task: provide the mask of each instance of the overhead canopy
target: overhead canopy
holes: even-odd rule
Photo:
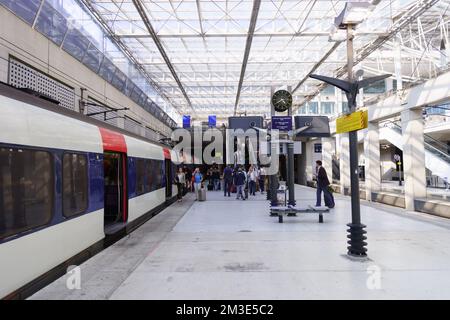
[[[259,115],[269,114],[271,88],[287,87],[294,91],[294,109],[298,108],[325,87],[319,82],[307,76],[312,73],[341,77],[345,75],[346,47],[341,35],[333,33],[333,23],[344,7],[346,1],[318,0],[91,0],[64,0],[64,6],[58,5],[59,0],[47,0],[59,10],[65,10],[72,5],[82,6],[89,11],[105,32],[110,34],[116,52],[107,55],[114,65],[122,64],[125,57],[139,70],[151,84],[152,96],[172,116],[176,113],[181,124],[181,115],[187,114],[198,120],[207,120],[209,115],[216,115],[218,119],[225,119],[229,116],[242,114]],[[357,26],[355,40],[356,60],[369,76],[394,72],[394,50],[397,44],[400,48],[403,79],[411,82],[436,76],[442,66],[442,52],[449,48],[447,32],[450,13],[448,0],[381,0],[372,5],[363,23]],[[79,11],[70,9],[64,15],[71,15],[71,23],[83,30],[95,29]],[[126,56],[117,53],[117,49],[128,52]]]

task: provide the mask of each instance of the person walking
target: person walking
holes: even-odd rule
[[[203,176],[201,173],[199,168],[196,168],[193,176],[194,184],[194,189],[196,196],[196,200],[198,200],[198,192],[200,191],[202,182],[203,182]]]
[[[223,172],[224,188],[224,196],[226,196],[228,192],[228,198],[229,196],[230,198],[231,187],[233,183],[233,172],[230,166],[226,166]]]
[[[213,183],[214,187],[214,191],[219,191],[220,187],[220,172],[218,167],[216,165],[213,169],[212,174]]]
[[[246,177],[245,179],[245,174],[240,167],[239,167],[237,172],[234,177],[234,184],[236,185],[237,191],[237,195],[236,199],[242,198],[242,200],[245,200],[244,192],[244,188]]]
[[[248,173],[249,187],[249,194],[255,196],[256,189],[257,173],[253,166],[251,166]]]
[[[188,192],[192,192],[192,180],[193,176],[192,175],[192,171],[187,167],[185,167],[185,173],[186,187],[188,191]]]
[[[261,167],[259,173],[258,179],[259,181],[259,185],[261,193],[262,194],[264,193],[265,187],[265,171],[264,167]]]
[[[185,173],[184,173],[182,168],[180,166],[178,173],[177,173],[175,178],[176,180],[177,189],[178,193],[177,195],[178,199],[178,202],[181,202],[183,197],[183,189],[185,185],[186,181],[185,177]]]
[[[322,161],[318,160],[317,162],[316,160],[317,183],[317,194],[316,207],[320,207],[321,205],[321,194],[323,190],[325,205],[330,208],[334,207],[334,201],[333,196],[328,189],[328,188],[330,184],[325,168],[322,167]]]

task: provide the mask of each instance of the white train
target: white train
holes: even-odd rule
[[[173,153],[165,146],[149,142],[144,139],[98,121],[94,120],[3,84],[0,85],[0,298],[25,298],[65,272],[68,265],[80,263],[99,251],[107,244],[136,227],[171,203],[176,192],[172,183],[176,160]]]

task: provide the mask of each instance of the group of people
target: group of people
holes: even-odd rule
[[[198,198],[198,192],[202,187],[206,181],[213,186],[209,190],[219,191],[221,188],[221,179],[223,183],[224,196],[230,197],[232,193],[236,193],[236,200],[240,199],[244,200],[248,199],[248,195],[255,196],[257,191],[264,193],[267,182],[265,168],[251,165],[247,171],[244,166],[237,165],[233,168],[229,165],[224,168],[221,175],[219,167],[216,165],[207,170],[206,177],[201,173],[200,168],[196,168],[193,172],[187,167],[180,167],[175,177],[175,182],[178,189],[178,201],[182,201],[182,198],[185,192],[194,192]],[[324,195],[325,205],[329,207],[334,207],[334,199],[330,189],[330,182],[321,161],[316,161],[317,197],[316,206],[321,206],[322,192]]]
[[[207,170],[205,175],[202,174],[200,168],[196,168],[193,172],[187,167],[179,167],[174,181],[178,189],[178,201],[182,201],[183,195],[187,192],[195,192],[197,197],[199,189],[207,185],[209,191],[218,191],[223,189],[224,195],[230,197],[232,193],[237,193],[237,199],[247,199],[249,194],[255,196],[257,191],[263,193],[265,189],[266,179],[265,170],[252,165],[246,171],[244,166],[235,166],[234,168],[227,166],[221,171],[216,164]]]
[[[266,181],[266,176],[264,167],[259,168],[256,166],[251,165],[246,172],[245,167],[241,166],[236,166],[233,170],[229,165],[225,168],[223,173],[224,185],[224,195],[230,197],[232,192],[236,191],[236,199],[246,200],[249,194],[255,196],[258,189],[262,193],[264,193]]]
[[[181,202],[184,194],[189,191],[199,191],[203,182],[203,176],[198,167],[193,172],[185,166],[184,168],[180,167],[177,172],[175,176],[175,183],[177,187],[177,197],[179,202]]]

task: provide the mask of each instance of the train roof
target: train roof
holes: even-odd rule
[[[22,102],[29,104],[33,106],[65,116],[89,124],[100,127],[122,134],[127,137],[129,137],[167,149],[172,149],[168,146],[151,140],[118,127],[109,124],[93,118],[90,118],[77,112],[60,106],[47,100],[37,97],[0,81],[0,95]]]

